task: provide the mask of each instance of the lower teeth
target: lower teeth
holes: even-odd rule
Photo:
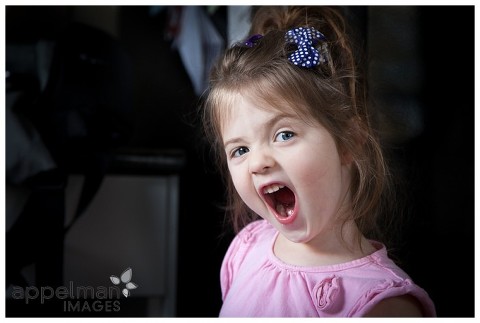
[[[287,205],[287,206],[282,205],[284,204],[279,204],[276,206],[276,210],[278,213],[279,214],[284,217],[288,217],[292,215],[293,213],[293,209]],[[287,207],[288,209],[285,208]]]

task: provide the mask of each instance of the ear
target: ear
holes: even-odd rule
[[[354,156],[358,154],[363,148],[368,138],[368,133],[363,122],[357,117],[356,117],[349,120],[348,124],[348,128],[346,132],[346,144],[341,150],[341,156],[342,164],[347,165],[351,164],[354,160]]]

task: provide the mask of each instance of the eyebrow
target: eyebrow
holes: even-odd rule
[[[279,122],[284,119],[293,119],[296,117],[294,116],[295,115],[282,113],[283,114],[278,114],[276,115],[266,122],[263,128],[265,129],[269,129]],[[231,144],[242,142],[242,141],[241,137],[235,137],[225,141],[223,145],[225,147],[224,148]]]

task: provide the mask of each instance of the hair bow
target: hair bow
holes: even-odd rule
[[[326,57],[317,50],[314,46],[320,41],[326,41],[326,38],[323,34],[312,27],[307,28],[299,27],[289,30],[285,35],[285,39],[287,43],[292,43],[297,45],[298,49],[288,56],[289,61],[296,65],[308,68],[314,67],[320,63],[326,62]]]

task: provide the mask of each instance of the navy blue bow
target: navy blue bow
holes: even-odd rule
[[[295,65],[310,68],[315,66],[322,62],[326,62],[326,57],[317,50],[314,46],[320,41],[326,41],[326,38],[323,34],[312,27],[307,28],[300,27],[289,30],[285,35],[286,42],[295,44],[299,47],[287,58]]]

